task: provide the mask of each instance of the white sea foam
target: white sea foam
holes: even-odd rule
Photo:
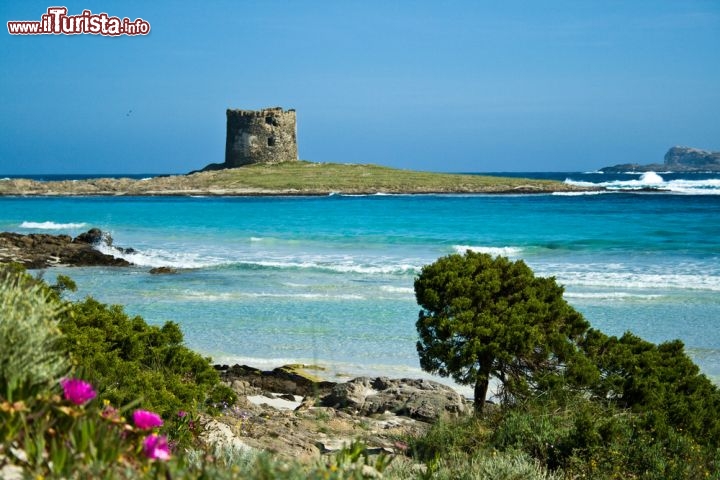
[[[211,302],[218,301],[230,301],[250,298],[253,299],[261,298],[305,300],[366,300],[366,297],[358,294],[338,294],[316,293],[280,293],[258,292],[228,292],[216,293],[192,291],[185,291],[180,298],[198,301],[207,301]]]
[[[596,271],[559,271],[553,273],[561,284],[568,286],[576,286],[596,288],[619,289],[644,289],[656,291],[660,289],[683,290],[697,290],[720,291],[720,277],[715,275],[671,273],[667,274],[655,273],[614,272]]]
[[[663,178],[655,172],[649,171],[650,172],[643,173],[638,181],[643,184],[648,185],[660,185],[664,183]]]
[[[410,294],[414,294],[414,289],[411,287],[398,287],[390,285],[384,285],[380,287],[380,290],[390,293]]]
[[[578,192],[552,192],[553,197],[554,196],[579,196],[594,195],[598,195],[607,193],[608,192],[600,191],[580,191]]]
[[[35,229],[55,230],[66,229],[74,229],[86,227],[86,223],[58,223],[50,221],[40,222],[23,221],[20,225],[20,228]]]
[[[565,292],[563,297],[567,298],[595,300],[621,300],[626,299],[630,300],[634,299],[641,300],[651,300],[661,298],[664,296],[657,294],[642,294],[612,291],[613,292]]]
[[[523,249],[519,247],[508,246],[502,247],[477,246],[467,245],[454,245],[453,249],[458,253],[464,254],[468,250],[478,253],[486,253],[495,256],[517,257],[522,253]]]
[[[418,265],[404,264],[400,263],[394,264],[376,265],[360,264],[351,262],[339,263],[329,263],[313,261],[241,261],[236,263],[241,265],[277,268],[306,269],[312,269],[329,271],[341,273],[384,274],[411,274],[418,273],[422,267]]]
[[[597,183],[584,181],[576,181],[568,177],[564,183],[571,185],[582,187],[603,187],[609,190],[616,191],[634,191],[638,190],[649,189],[685,194],[720,195],[720,179],[691,180],[683,179],[679,179],[666,181],[662,176],[655,172],[645,172],[637,180],[617,180]]]
[[[122,258],[135,265],[143,267],[169,267],[183,269],[190,269],[216,266],[224,264],[228,262],[220,258],[210,257],[204,257],[197,253],[184,253],[172,252],[160,249],[151,249],[126,253],[120,251],[113,247],[101,244],[94,247],[99,251],[117,258]]]
[[[198,252],[173,252],[161,249],[147,249],[126,253],[106,245],[97,245],[97,249],[102,252],[115,257],[124,259],[135,265],[143,267],[168,267],[184,269],[191,269],[223,266],[230,268],[234,266],[249,268],[258,268],[291,269],[301,270],[305,269],[331,272],[388,275],[406,275],[419,273],[423,266],[406,263],[396,262],[383,264],[361,263],[345,257],[340,258],[322,257],[307,259],[301,256],[297,258],[292,257],[264,260],[257,260],[253,258],[240,258],[229,255],[224,257],[207,256]]]

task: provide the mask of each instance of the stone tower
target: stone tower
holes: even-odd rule
[[[228,109],[226,113],[227,117],[227,130],[225,160],[224,168],[232,168],[255,163],[277,163],[298,160],[297,146],[296,113],[293,108],[286,111],[279,107],[275,107],[257,111]]]

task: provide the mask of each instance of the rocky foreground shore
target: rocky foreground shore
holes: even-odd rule
[[[472,404],[451,388],[433,381],[421,379],[397,379],[360,377],[343,383],[328,382],[315,378],[297,365],[281,367],[271,371],[262,371],[251,367],[236,365],[231,367],[216,366],[225,382],[235,390],[239,397],[237,405],[224,407],[219,417],[204,419],[205,440],[239,451],[258,450],[271,452],[286,458],[310,459],[339,450],[355,441],[361,441],[369,454],[403,455],[408,446],[402,438],[420,435],[441,417],[463,415],[472,412]]]

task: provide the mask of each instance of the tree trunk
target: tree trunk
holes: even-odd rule
[[[489,385],[489,378],[487,375],[483,375],[479,374],[476,380],[474,391],[474,406],[476,414],[481,414],[485,403],[485,399]]]

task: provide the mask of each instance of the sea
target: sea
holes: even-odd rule
[[[565,299],[595,327],[612,336],[632,332],[654,343],[681,338],[689,355],[715,383],[720,383],[720,173],[681,174],[666,172],[604,174],[597,172],[522,172],[496,175],[551,179],[578,185],[607,187],[606,192],[516,195],[331,195],[320,197],[0,197],[0,231],[77,235],[95,226],[109,233],[117,246],[135,248],[134,254],[104,249],[137,265],[129,268],[65,267],[36,272],[51,282],[58,273],[72,276],[79,288],[70,298],[94,297],[103,302],[123,305],[129,315],[139,315],[152,324],[179,323],[187,345],[218,363],[271,368],[292,362],[319,365],[329,379],[368,375],[441,379],[421,371],[416,350],[418,308],[412,284],[424,266],[445,255],[473,250],[524,261],[540,276],[553,276],[565,289]],[[149,269],[164,266],[176,268],[176,275],[150,275]],[[85,176],[34,176],[46,180],[89,178]],[[470,388],[452,385],[470,396]]]

